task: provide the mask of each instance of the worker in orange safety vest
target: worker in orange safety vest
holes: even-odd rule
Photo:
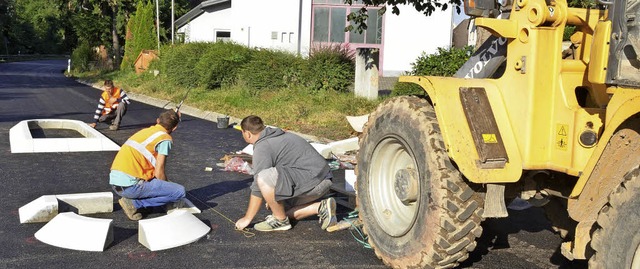
[[[143,219],[141,209],[160,206],[180,204],[186,194],[185,189],[182,185],[168,181],[165,171],[165,163],[172,146],[172,138],[170,134],[176,129],[180,119],[179,112],[168,110],[160,114],[155,125],[139,131],[133,135],[124,143],[114,159],[111,169],[109,183],[116,194],[122,197],[118,202],[129,219],[134,220]]]
[[[121,88],[115,87],[112,80],[105,80],[103,88],[103,92],[99,100],[98,106],[95,112],[94,117],[95,122],[88,124],[93,128],[95,128],[99,122],[104,122],[110,124],[109,129],[114,131],[119,129],[122,119],[127,112],[127,108],[130,103],[130,100],[125,91]]]

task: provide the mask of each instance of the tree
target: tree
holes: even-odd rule
[[[143,49],[152,49],[156,47],[156,32],[154,16],[154,6],[147,0],[139,0],[136,11],[131,17],[127,25],[127,30],[125,46],[125,54],[121,65],[121,69],[132,67],[137,56]]]
[[[104,45],[110,48],[116,64],[120,62],[123,50],[121,49],[125,40],[126,26],[129,19],[136,9],[138,0],[0,0],[0,54],[35,53],[68,53],[80,43],[85,42],[92,47]],[[161,25],[161,36],[166,40],[170,40],[171,13],[171,0],[159,0]],[[190,10],[188,9],[201,2],[197,0],[175,0],[175,17],[178,18]],[[155,7],[153,13],[153,22],[155,26]]]
[[[14,15],[12,4],[12,0],[7,1],[0,1],[0,54],[9,54],[8,43],[8,35],[10,32],[11,26],[13,22],[15,14]]]
[[[135,8],[135,4],[134,0],[68,0],[68,8],[74,10],[77,22],[86,23],[90,26],[84,25],[78,26],[78,28],[87,28],[95,30],[97,32],[76,31],[80,39],[94,41],[96,37],[100,39],[101,43],[97,44],[90,42],[91,45],[98,45],[103,42],[107,44],[107,40],[111,43],[111,47],[114,58],[114,67],[120,67],[122,53],[120,40],[123,39],[125,31],[124,29],[130,15]],[[87,21],[81,21],[77,19],[84,19]],[[38,0],[42,2],[47,0]],[[98,27],[104,27],[101,29]]]
[[[4,0],[0,2],[0,48],[2,48],[2,53],[56,53],[67,52],[68,31],[64,12],[61,12],[60,6],[63,4],[63,0],[44,0],[36,1],[14,0]]]
[[[166,42],[171,42],[171,0],[159,0],[160,16],[160,31],[161,41]],[[191,8],[196,6],[190,6],[190,1],[186,0],[174,0],[174,16],[176,20],[188,12]],[[200,3],[199,0],[196,5]]]
[[[366,21],[368,17],[367,12],[367,6],[373,6],[375,7],[382,6],[378,11],[380,15],[386,13],[387,5],[391,6],[393,14],[399,15],[400,11],[397,5],[412,5],[416,11],[421,12],[428,17],[437,9],[444,11],[452,4],[456,9],[456,12],[461,13],[460,5],[462,4],[462,0],[386,0],[355,0],[360,3],[366,5],[359,10],[348,15],[347,19],[355,24],[357,28],[356,30],[361,33],[363,31],[367,29]],[[355,27],[351,24],[344,30],[351,31]],[[351,5],[355,2],[353,0],[344,0],[345,3]]]
[[[367,29],[366,22],[368,17],[367,12],[367,6],[375,6],[373,7],[383,6],[379,10],[380,16],[386,12],[387,5],[391,6],[393,14],[399,15],[400,11],[397,5],[413,5],[416,11],[421,12],[427,16],[429,16],[437,9],[444,11],[451,5],[455,7],[458,14],[462,11],[460,7],[463,3],[463,0],[355,0],[357,2],[366,5],[359,10],[348,15],[347,20],[355,23],[348,26],[344,31],[350,31],[354,28],[353,24],[355,24],[359,33]],[[595,0],[568,0],[569,7],[578,7],[580,8],[595,7]],[[344,0],[345,3],[351,5],[355,2],[353,0]]]
[[[122,53],[121,46],[126,37],[126,26],[138,3],[137,0],[69,0],[69,6],[74,8],[76,15],[76,19],[81,18],[87,22],[82,22],[83,25],[77,26],[77,28],[87,28],[82,31],[76,31],[79,39],[85,40],[89,40],[91,45],[96,45],[110,42],[114,58],[114,66],[120,67]],[[170,16],[171,0],[160,0],[159,3],[161,18],[161,25],[167,25],[167,29],[171,25]],[[189,2],[186,0],[175,0],[175,16],[177,18],[188,11]],[[93,43],[97,39],[102,43]],[[166,32],[166,30],[161,29],[161,32]],[[37,1],[48,1],[46,0],[34,0]]]

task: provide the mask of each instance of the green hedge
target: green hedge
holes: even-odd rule
[[[195,43],[179,44],[172,46],[166,45],[161,48],[159,62],[155,63],[159,68],[162,75],[169,83],[183,87],[213,89],[226,85],[241,84],[251,91],[267,89],[292,88],[315,91],[322,90],[348,92],[354,80],[355,65],[352,53],[344,46],[330,46],[314,49],[308,59],[287,52],[267,49],[250,49],[242,45],[224,42],[214,43]]]
[[[210,45],[207,50],[195,66],[195,71],[199,76],[199,86],[211,89],[219,87],[224,83],[232,84],[236,79],[239,69],[251,59],[251,52],[247,47],[233,43],[221,42],[217,42]]]
[[[188,43],[188,44],[169,46],[164,46],[161,50],[161,72],[166,77],[168,81],[177,85],[185,87],[194,87],[198,86],[200,79],[199,75],[194,69],[207,50],[212,45],[209,43]]]
[[[472,53],[472,47],[468,46],[462,49],[453,47],[448,49],[442,48],[437,48],[437,52],[429,55],[423,52],[421,56],[417,59],[415,63],[412,63],[412,74],[415,75],[442,76],[453,76],[457,71],[469,58]]]
[[[348,46],[342,45],[330,45],[328,46],[323,46],[312,49],[307,64],[307,69],[305,75],[306,84],[313,90],[321,90],[348,91],[353,83],[355,74],[355,66],[354,53],[350,51]]]
[[[462,65],[468,60],[474,49],[470,46],[463,48],[458,48],[452,47],[448,49],[442,48],[438,48],[436,53],[432,54],[427,54],[423,52],[421,56],[417,58],[415,62],[411,64],[413,70],[407,75],[424,76],[443,76],[448,77],[453,76]],[[425,91],[419,86],[413,83],[396,83],[392,92],[392,96],[407,95],[426,95]]]
[[[304,59],[290,53],[263,49],[253,51],[251,60],[242,67],[238,74],[238,79],[245,85],[257,90],[268,89],[274,89],[292,87],[297,87],[303,84],[302,77],[303,71],[305,67],[305,63]]]

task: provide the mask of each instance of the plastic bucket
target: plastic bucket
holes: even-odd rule
[[[229,124],[229,117],[218,117],[217,120],[217,128],[221,129],[228,128]]]

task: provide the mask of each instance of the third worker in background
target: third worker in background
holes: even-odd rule
[[[298,220],[314,215],[318,215],[322,230],[336,224],[336,201],[332,198],[321,200],[329,191],[332,184],[332,175],[326,160],[304,139],[296,135],[277,128],[266,127],[260,117],[252,115],[244,118],[241,122],[242,135],[246,142],[253,145],[253,161],[254,180],[251,186],[251,193],[247,210],[244,216],[236,222],[236,229],[243,229],[249,225],[258,212],[264,199],[272,214],[266,217],[265,221],[255,224],[254,228],[259,231],[281,231],[291,229],[290,218]]]
[[[109,129],[114,131],[119,129],[122,119],[127,111],[127,107],[130,103],[129,98],[123,89],[115,87],[112,80],[105,80],[104,85],[103,92],[100,98],[99,103],[94,115],[95,122],[88,124],[94,129],[99,122],[103,122],[110,124]]]

